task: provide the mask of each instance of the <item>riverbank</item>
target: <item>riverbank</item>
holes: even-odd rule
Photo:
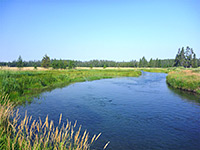
[[[176,71],[170,72],[166,78],[166,82],[171,86],[174,88],[176,88],[187,91],[193,92],[199,94],[200,94],[200,70],[194,69],[192,70],[188,70]]]
[[[38,95],[42,92],[46,90],[50,90],[59,87],[65,86],[71,83],[95,80],[107,78],[120,77],[137,77],[141,75],[141,71],[137,70],[133,70],[112,69],[114,70],[106,69],[97,70],[93,69],[89,69],[91,70],[46,70],[40,71],[36,70],[32,71],[28,71],[20,70],[22,71],[1,70],[0,73],[0,87],[2,91],[0,92],[4,92],[8,94],[9,94],[11,100],[15,102],[16,103],[20,103],[24,102],[28,99],[30,99],[30,97]]]
[[[139,69],[142,70],[146,72],[150,72],[159,73],[168,73],[173,69],[171,68],[143,68]]]

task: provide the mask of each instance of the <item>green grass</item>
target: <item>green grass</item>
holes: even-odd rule
[[[0,71],[0,86],[1,92],[6,92],[4,93],[9,94],[11,101],[13,101],[17,103],[21,103],[33,96],[35,96],[46,90],[53,89],[53,88],[65,86],[71,83],[78,82],[95,80],[107,78],[120,77],[129,77],[129,76],[133,77],[137,77],[141,75],[141,71],[137,70],[107,70],[103,69],[105,70],[59,70],[37,71]]]
[[[139,69],[144,71],[147,72],[162,73],[168,73],[173,71],[177,71],[188,70],[188,68],[180,67],[171,67],[167,68],[139,68]],[[192,70],[196,70],[193,68],[189,69]]]
[[[169,68],[140,68],[140,70],[142,70],[146,72],[150,72],[159,73],[168,73],[172,70]]]
[[[177,88],[183,90],[194,92],[200,94],[200,73],[199,69],[189,69],[191,70],[186,70],[171,72],[169,73],[166,79],[167,83],[171,86],[175,88]]]

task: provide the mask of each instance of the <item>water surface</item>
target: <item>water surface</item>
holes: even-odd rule
[[[166,74],[160,73],[151,73],[143,72],[143,75],[137,78],[133,77],[128,77],[99,80],[72,84],[61,89],[56,89],[50,92],[43,93],[41,98],[28,105],[19,107],[22,116],[27,109],[29,115],[31,115],[35,118],[41,117],[43,119],[47,116],[56,123],[58,121],[60,113],[62,113],[64,120],[68,119],[73,122],[77,119],[78,125],[82,125],[83,129],[87,129],[90,133],[90,135],[97,134],[101,132],[102,134],[98,141],[93,145],[93,149],[102,149],[107,141],[111,142],[108,149],[118,150],[125,149],[145,150],[150,149],[158,150],[165,149],[172,149],[193,150],[200,149],[200,101],[199,97],[192,94],[183,92],[169,88],[166,83]]]

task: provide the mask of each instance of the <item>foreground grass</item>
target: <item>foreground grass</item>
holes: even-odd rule
[[[97,140],[101,134],[95,135],[91,138],[89,137],[89,133],[85,132],[81,133],[81,126],[76,130],[76,122],[72,126],[72,122],[67,121],[66,125],[61,123],[62,118],[62,114],[60,115],[59,124],[57,127],[54,126],[53,121],[49,121],[47,116],[44,122],[40,119],[37,121],[32,119],[31,115],[29,118],[26,114],[23,120],[19,117],[18,110],[14,112],[14,106],[9,100],[8,95],[0,96],[0,149],[5,150],[17,150],[15,149],[24,150],[39,150],[52,149],[59,150],[57,149],[64,150],[86,150],[90,149],[91,144]],[[104,149],[106,148],[108,144],[104,145]]]
[[[169,73],[166,79],[167,83],[171,86],[175,88],[178,88],[179,89],[188,91],[193,92],[200,94],[200,70],[198,69],[191,69],[193,70],[188,70],[174,71]]]
[[[6,92],[4,93],[9,94],[11,100],[17,102],[15,103],[19,103],[23,102],[33,95],[37,95],[41,93],[42,91],[58,87],[67,85],[71,83],[84,81],[88,81],[101,79],[105,78],[122,77],[126,76],[137,77],[141,75],[141,71],[137,70],[110,70],[104,69],[100,70],[96,70],[90,69],[92,70],[56,70],[34,71],[0,71],[0,87],[2,91],[0,92]]]

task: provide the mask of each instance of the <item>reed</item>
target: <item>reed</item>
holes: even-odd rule
[[[30,150],[34,149],[41,150],[49,149],[62,150],[86,150],[90,149],[91,145],[98,139],[101,134],[95,135],[90,140],[88,131],[84,131],[81,135],[81,125],[76,132],[76,128],[77,122],[74,124],[68,121],[66,124],[62,123],[62,115],[61,113],[58,126],[54,126],[53,121],[48,121],[48,115],[43,123],[41,119],[37,120],[32,120],[32,116],[27,116],[27,112],[24,118],[20,120],[19,110],[14,111],[14,105],[10,102],[7,94],[5,94],[0,96],[1,105],[0,106],[0,149],[9,150],[14,150],[18,149],[23,150]]]

